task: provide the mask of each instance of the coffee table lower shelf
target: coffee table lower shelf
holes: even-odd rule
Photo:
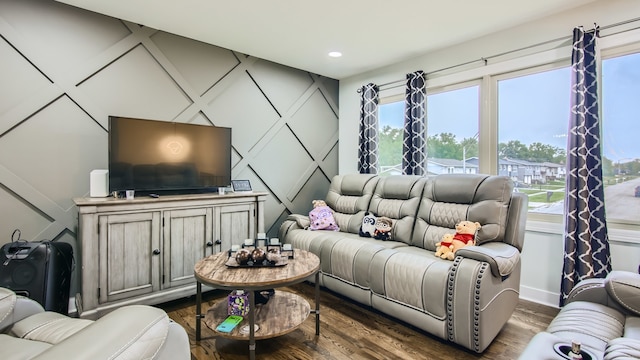
[[[255,340],[266,339],[286,334],[296,329],[307,319],[310,314],[310,306],[308,301],[304,298],[298,295],[285,291],[280,291],[276,290],[274,294],[266,304],[256,306],[255,317],[255,324],[259,326],[258,330],[255,333]],[[249,324],[248,316],[229,333],[221,332],[215,330],[217,326],[227,318],[227,299],[224,298],[214,304],[207,312],[204,318],[205,324],[219,336],[236,340],[250,340],[249,332],[244,333],[240,330]]]

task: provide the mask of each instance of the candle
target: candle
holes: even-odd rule
[[[282,249],[286,251],[292,250],[292,245],[290,244],[283,244],[283,245]]]
[[[232,245],[231,250],[234,252],[238,251],[240,248],[240,246],[238,245]]]
[[[244,245],[248,246],[253,245],[254,240],[252,239],[245,239],[244,241]]]
[[[279,243],[279,239],[277,238],[271,238],[270,241],[270,245],[278,245]]]

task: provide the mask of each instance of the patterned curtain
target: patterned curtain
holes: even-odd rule
[[[582,27],[574,29],[573,40],[571,94],[571,113],[568,132],[567,175],[565,205],[564,259],[560,305],[563,306],[568,294],[578,281],[588,278],[604,278],[611,270],[610,254],[605,213],[604,188],[602,179],[601,136],[599,116],[598,85],[596,50],[597,29],[586,33]]]
[[[377,85],[370,83],[360,88],[361,99],[359,134],[358,172],[364,174],[376,174],[378,166],[378,115],[379,89]]]
[[[405,106],[405,113],[403,143],[403,151],[402,168],[403,174],[414,175],[426,175],[426,103],[427,99],[426,88],[426,76],[423,71],[418,71],[407,75]]]

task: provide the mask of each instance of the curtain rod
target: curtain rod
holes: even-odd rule
[[[489,59],[495,58],[525,50],[545,45],[563,40],[571,39],[572,35],[565,36],[524,47],[485,57],[446,67],[435,70],[428,73],[429,75],[448,70],[473,64],[477,62],[484,62],[484,65],[487,65]],[[594,22],[594,29],[605,30],[635,22],[640,21],[640,17],[635,18],[600,27]],[[401,86],[405,83],[406,79],[401,79],[384,83],[377,86],[380,88],[390,89]],[[640,26],[631,29],[625,30],[611,34],[602,36],[604,37],[638,29]],[[356,92],[360,93],[362,89],[358,88]]]

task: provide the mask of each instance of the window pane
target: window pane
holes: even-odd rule
[[[404,101],[400,101],[379,105],[379,157],[380,175],[401,174],[403,132],[404,112]]]
[[[640,92],[640,55],[638,53],[604,60],[602,64],[602,89],[603,175],[605,183],[605,202],[607,218],[626,221],[638,222],[640,218],[639,212],[640,202],[640,148],[638,144],[637,133],[640,129],[637,119],[637,99]]]
[[[435,94],[427,96],[427,137],[427,170],[429,175],[448,173],[478,173],[478,148],[477,144],[479,109],[479,85],[464,88]],[[404,116],[404,100],[392,103],[384,104],[379,107],[379,121],[380,141],[379,145],[380,175],[401,174],[403,130]]]
[[[427,142],[428,150],[428,173],[431,175],[447,173],[478,173],[479,91],[479,85],[445,92],[428,96],[427,114],[428,118],[428,138]]]
[[[563,214],[565,183],[566,143],[570,106],[570,67],[563,68],[498,81],[498,120],[499,124],[498,145],[498,173],[509,176],[516,182],[516,191],[528,193],[530,211],[554,214]]]

